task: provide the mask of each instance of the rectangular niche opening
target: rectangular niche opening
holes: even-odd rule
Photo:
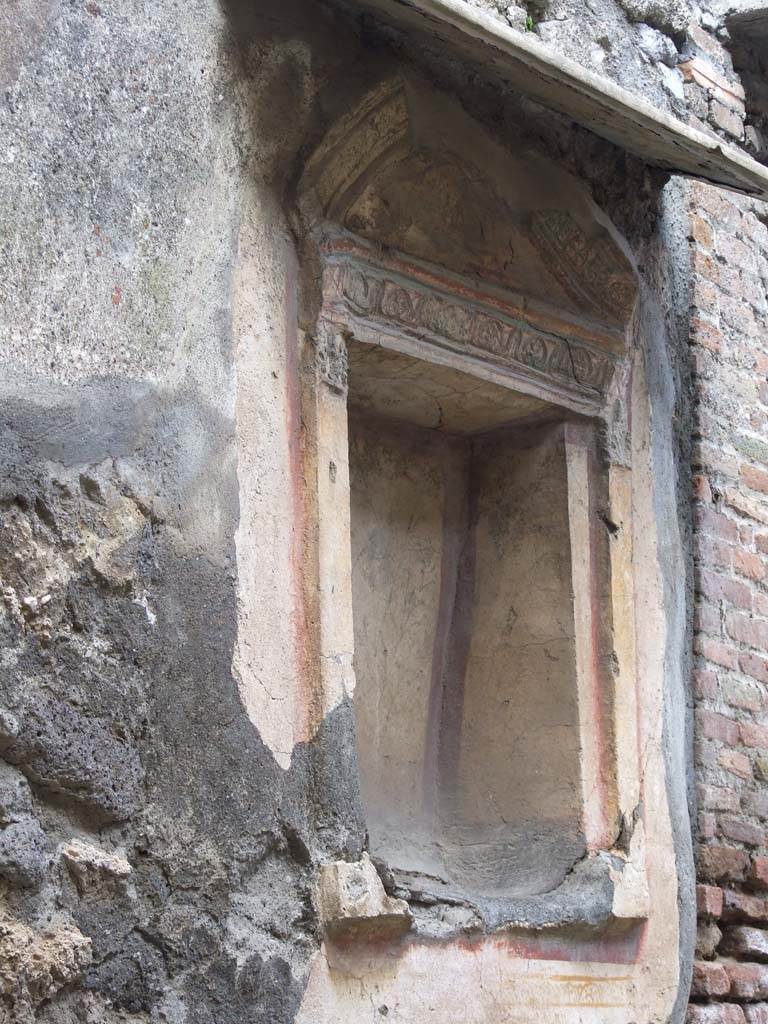
[[[569,468],[564,409],[461,372],[381,348],[350,342],[349,443],[353,606],[356,679],[355,704],[361,785],[372,851],[412,888],[460,896],[530,896],[555,889],[584,851],[580,717],[569,494]]]

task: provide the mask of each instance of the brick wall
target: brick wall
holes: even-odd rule
[[[697,954],[688,1020],[694,1024],[768,1024],[768,332],[764,326],[768,304],[768,208],[698,183],[689,187],[692,282],[690,335],[695,409],[694,500],[696,605],[694,629],[695,762],[699,813],[696,834],[699,916]]]

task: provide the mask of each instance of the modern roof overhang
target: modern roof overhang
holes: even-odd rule
[[[451,51],[496,73],[514,88],[653,165],[768,200],[768,168],[747,156],[740,150],[687,125],[634,94],[549,49],[532,36],[514,30],[462,0],[356,0],[359,4],[412,31],[424,33],[438,40]]]

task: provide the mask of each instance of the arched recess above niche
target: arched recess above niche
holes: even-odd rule
[[[456,289],[480,287],[488,296],[515,310],[522,318],[560,335],[575,335],[615,356],[621,356],[636,297],[636,273],[627,246],[581,184],[548,159],[527,150],[514,153],[494,139],[459,107],[419,78],[399,74],[375,86],[332,126],[307,160],[299,185],[299,207],[306,225],[322,243],[337,231],[383,253],[412,259],[423,272],[439,267],[456,276]]]

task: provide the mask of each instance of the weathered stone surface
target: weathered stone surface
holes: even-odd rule
[[[650,26],[640,23],[637,28],[638,44],[640,49],[650,61],[662,63],[670,67],[674,67],[677,61],[677,50],[672,40],[665,34]]]
[[[162,950],[137,932],[131,932],[124,939],[115,953],[92,965],[85,978],[85,989],[95,989],[105,994],[116,1008],[131,1013],[150,1012],[156,1006],[169,983]]]
[[[692,19],[692,5],[686,0],[617,0],[631,21],[644,22],[662,31],[678,35],[684,32]]]
[[[686,1024],[744,1024],[745,1018],[743,1008],[739,1005],[731,1003],[716,1003],[718,1004],[704,1005],[693,1004],[688,1007],[686,1018]]]
[[[730,963],[726,961],[723,965],[730,982],[730,991],[731,997],[738,1000],[753,1001],[764,999],[768,996],[768,965],[753,963]]]
[[[140,781],[142,774],[137,752],[115,733],[107,721],[92,717],[69,704],[40,694],[34,706],[19,715],[18,731],[15,736],[0,735],[0,751],[7,760],[21,768],[29,779],[44,789],[72,797],[108,820],[127,818],[137,805]]]
[[[0,762],[0,826],[4,826],[21,820],[32,813],[32,798],[29,785],[22,773],[10,765]]]
[[[718,918],[722,914],[723,906],[723,891],[720,887],[703,884],[698,884],[696,888],[698,915],[704,918]]]
[[[50,844],[45,833],[36,820],[30,816],[20,821],[9,824],[0,831],[0,876],[12,884],[25,888],[30,888],[39,884],[43,878],[50,860]]]
[[[763,962],[768,962],[768,931],[758,928],[743,926],[737,926],[724,929],[721,952],[726,955],[735,956],[745,960],[757,960]]]
[[[691,995],[695,998],[717,998],[727,995],[730,989],[730,979],[722,964],[704,961],[694,963]]]
[[[712,921],[705,920],[698,923],[695,952],[697,957],[708,960],[713,958],[717,950],[722,937],[722,933],[717,925]]]
[[[338,861],[320,866],[314,897],[321,925],[328,934],[366,934],[382,936],[402,934],[412,927],[412,917],[407,902],[387,895],[377,871],[368,854],[364,853],[359,862]]]
[[[4,913],[0,917],[0,1008],[4,1007],[9,1014],[9,1021],[33,1021],[35,1008],[53,996],[62,988],[73,983],[83,975],[91,959],[91,941],[75,928],[65,926],[39,933]]]
[[[111,883],[127,879],[131,872],[130,863],[118,853],[109,853],[79,840],[73,840],[61,848],[61,855],[76,883],[78,890],[81,894],[109,889]]]

